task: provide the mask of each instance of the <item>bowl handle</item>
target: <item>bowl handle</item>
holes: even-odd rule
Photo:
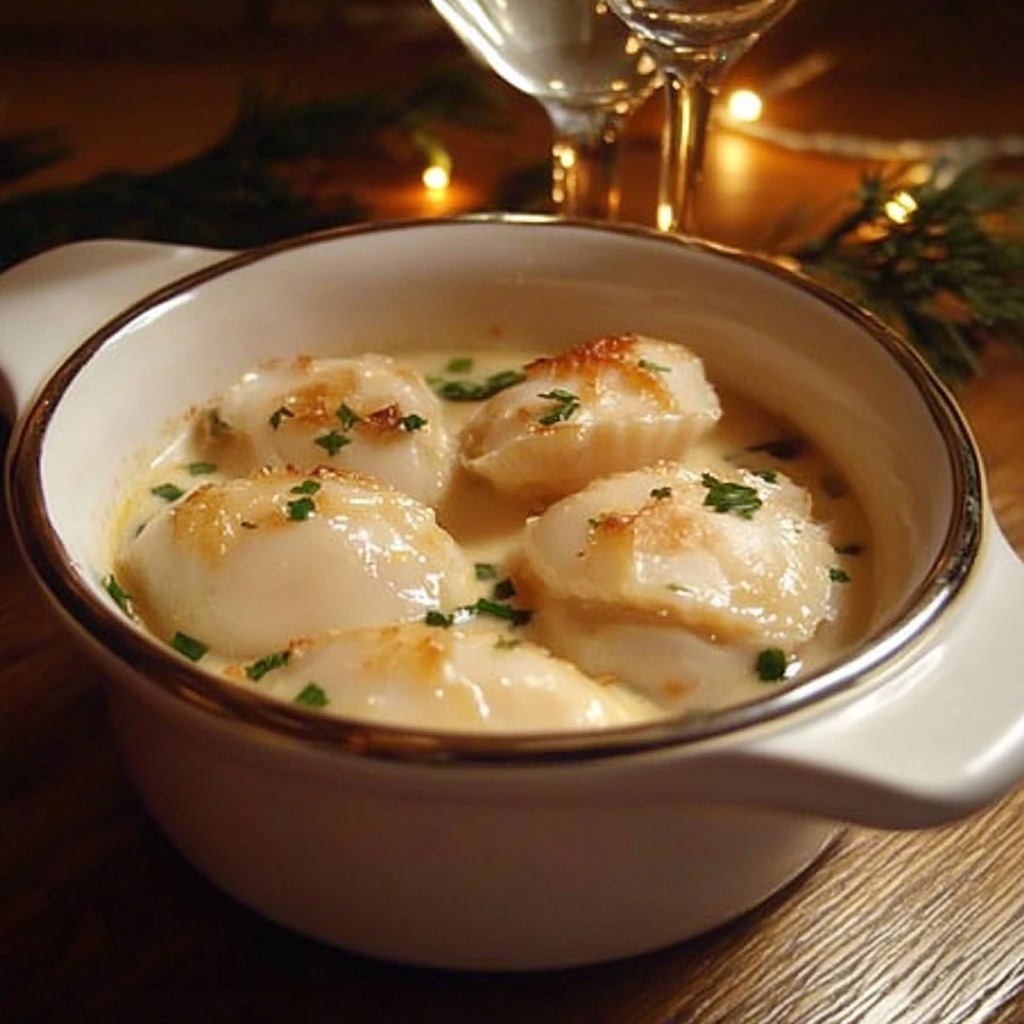
[[[1024,777],[1024,683],[1020,633],[1024,618],[1024,567],[988,512],[984,546],[979,557],[976,576],[956,599],[944,628],[905,653],[878,687],[836,706],[824,706],[811,717],[798,715],[782,730],[766,730],[734,754],[718,754],[719,785],[731,799],[883,828],[925,828],[963,817],[1012,790]]]
[[[161,286],[228,256],[226,252],[147,242],[116,240],[92,240],[63,245],[26,260],[0,275],[0,321],[4,326],[0,336],[0,412],[12,421],[23,410],[37,389],[70,351],[119,311]]]

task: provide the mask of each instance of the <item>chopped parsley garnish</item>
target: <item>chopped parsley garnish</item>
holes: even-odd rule
[[[851,577],[846,571],[839,567],[829,567],[829,578],[831,582],[846,583],[851,582]]]
[[[361,422],[363,418],[346,404],[342,403],[336,411],[336,415],[343,427],[345,431],[350,431],[357,423]]]
[[[263,657],[245,667],[246,676],[253,681],[257,681],[270,671],[285,666],[290,658],[290,650],[282,650]]]
[[[458,380],[447,381],[433,377],[429,382],[431,386],[440,397],[450,401],[480,401],[485,400],[505,389],[525,380],[525,373],[518,370],[504,370],[490,376],[481,382]]]
[[[481,563],[479,562],[474,564],[474,571],[476,579],[482,581],[497,579],[497,567],[491,563]]]
[[[150,489],[151,493],[169,502],[175,501],[184,495],[185,491],[176,485],[168,482],[155,486]]]
[[[216,464],[204,461],[195,461],[189,463],[187,467],[188,473],[193,476],[206,475],[215,472],[217,468]]]
[[[429,626],[448,628],[459,622],[477,616],[490,616],[501,619],[517,626],[527,624],[532,617],[532,612],[526,609],[516,608],[499,600],[487,598],[480,598],[472,604],[461,606],[451,613],[445,613],[435,610],[428,610],[424,617],[425,624]]]
[[[311,495],[317,493],[321,488],[322,484],[318,481],[311,479],[306,479],[301,483],[290,488],[290,493],[297,494]]]
[[[751,519],[755,511],[761,507],[762,502],[755,488],[745,485],[720,480],[712,474],[705,472],[701,478],[703,484],[708,490],[702,505],[712,508],[718,513],[732,513],[746,519]]]
[[[402,429],[408,432],[412,432],[420,430],[427,424],[427,420],[417,414],[413,413],[400,418],[398,422]]]
[[[327,433],[314,439],[314,443],[326,451],[332,457],[337,454],[340,449],[351,443],[351,438],[333,429]]]
[[[863,551],[863,545],[856,543],[843,544],[833,548],[837,554],[851,556],[860,555]]]
[[[182,632],[176,632],[172,638],[171,643],[172,648],[193,662],[199,661],[208,651],[208,645]]]
[[[774,682],[783,679],[786,673],[787,659],[785,654],[780,648],[768,648],[759,652],[756,661],[756,671],[761,680],[767,682]]]
[[[492,590],[492,597],[496,600],[509,600],[516,595],[516,589],[513,582],[510,578],[504,578],[496,583]]]
[[[458,373],[462,374],[471,372],[474,364],[473,359],[466,357],[457,357],[450,359],[446,367],[447,372],[452,373]]]
[[[455,618],[454,612],[447,614],[433,609],[426,612],[424,619],[426,625],[435,627],[448,628],[454,624]]]
[[[508,650],[513,649],[521,645],[522,641],[519,637],[501,636],[495,641],[494,648],[498,650]]]
[[[284,418],[293,418],[294,414],[290,409],[285,406],[280,406],[269,416],[268,421],[273,430],[277,430],[280,426]]]
[[[306,520],[315,512],[316,508],[315,504],[312,498],[308,496],[304,496],[287,502],[286,509],[286,514],[288,519],[294,521],[302,521]]]
[[[754,475],[755,475],[769,483],[777,483],[778,479],[778,473],[773,470],[761,470],[759,471],[755,471]]]
[[[312,708],[323,708],[330,702],[324,690],[319,685],[314,682],[310,682],[295,696],[294,703]]]
[[[650,491],[650,497],[656,500],[664,500],[670,498],[672,494],[672,489],[669,485],[655,488]]]
[[[122,612],[130,617],[134,618],[134,613],[131,604],[131,600],[130,596],[117,581],[112,573],[104,581],[104,586],[108,594]]]
[[[676,594],[694,594],[694,588],[690,585],[675,583],[666,584],[667,589]]]
[[[492,599],[480,598],[472,605],[468,606],[462,610],[478,615],[487,615],[509,621],[514,625],[524,625],[529,622],[532,617],[532,611],[516,608]]]
[[[783,461],[788,461],[798,458],[806,450],[806,442],[800,437],[784,437],[748,446],[746,450],[753,452],[763,452]]]
[[[556,388],[547,392],[539,393],[538,397],[555,403],[554,408],[537,419],[540,424],[547,426],[566,421],[572,417],[580,408],[580,400],[577,395],[565,389]]]
[[[640,359],[637,365],[641,368],[650,372],[661,373],[666,373],[671,372],[670,368],[646,359]]]

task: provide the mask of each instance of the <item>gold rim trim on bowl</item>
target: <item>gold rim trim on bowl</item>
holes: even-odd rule
[[[694,239],[669,236],[644,227],[526,215],[484,214],[349,226],[310,234],[232,256],[184,277],[138,301],[87,338],[56,370],[26,413],[10,445],[8,488],[13,528],[26,560],[47,594],[66,615],[126,665],[172,695],[204,711],[282,735],[366,756],[427,763],[483,763],[495,765],[591,760],[706,742],[780,719],[871,682],[880,669],[917,641],[960,593],[983,541],[981,458],[956,403],[915,352],[880,320],[819,284],[765,257]],[[896,621],[866,639],[843,663],[817,672],[759,700],[701,715],[687,714],[634,726],[590,732],[503,735],[441,733],[373,724],[295,707],[217,677],[189,664],[154,638],[145,635],[85,585],[46,514],[41,477],[41,457],[48,424],[67,387],[104,343],[146,311],[205,282],[282,252],[362,234],[489,223],[527,231],[534,224],[557,230],[593,230],[679,246],[757,268],[813,296],[863,328],[912,379],[944,441],[953,478],[953,515],[938,557]]]

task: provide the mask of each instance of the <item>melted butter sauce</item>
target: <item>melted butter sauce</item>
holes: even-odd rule
[[[724,462],[758,472],[780,471],[811,494],[814,519],[827,526],[835,549],[834,617],[821,625],[812,641],[803,646],[782,683],[764,683],[749,666],[713,695],[703,692],[695,698],[665,689],[663,705],[670,710],[704,710],[768,696],[794,678],[838,658],[865,634],[872,612],[872,547],[865,515],[839,470],[808,439],[746,398],[716,386],[724,414],[713,429],[687,452],[687,464]],[[438,524],[451,534],[472,562],[494,566],[499,578],[507,575],[515,563],[524,524],[537,510],[504,494],[459,465],[441,503],[435,508]],[[174,431],[160,451],[132,479],[119,499],[112,542],[114,575],[118,572],[121,552],[150,519],[175,500],[152,492],[167,485],[186,493],[203,484],[226,478],[207,463],[209,452],[198,447],[194,419]],[[428,380],[479,382],[495,374],[520,367],[543,354],[535,351],[461,351],[451,352],[403,353],[396,358],[420,371]],[[447,430],[455,437],[480,405],[478,401],[442,401]],[[202,664],[215,671],[224,671],[227,664],[213,652]],[[544,635],[527,624],[522,634],[543,643]],[[194,417],[209,417],[218,404],[215,398]],[[452,370],[456,358],[469,368]],[[227,673],[238,680],[237,665]],[[145,622],[147,609],[136,609]],[[671,644],[662,656],[672,658]],[[482,597],[490,589],[481,584]],[[650,656],[659,657],[654,644]]]

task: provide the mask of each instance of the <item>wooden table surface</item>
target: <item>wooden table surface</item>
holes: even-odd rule
[[[134,796],[107,722],[99,674],[66,639],[18,560],[5,511],[0,524],[0,1019],[5,1024],[204,1024],[216,1022],[487,1022],[491,1024],[968,1024],[1024,1022],[1024,788],[962,824],[922,833],[880,833],[852,827],[817,866],[764,906],[704,937],[633,961],[547,974],[477,975],[416,970],[362,958],[298,937],[242,908],[195,873],[160,834]],[[64,167],[39,175],[30,188],[81,179],[110,168],[157,166],[211,140],[226,122],[242,76],[261,68],[327,89],[350,85],[357,65],[363,82],[377,82],[404,46],[422,62],[453,53],[451,40],[417,22],[408,37],[366,40],[344,19],[325,32],[146,36],[128,46],[114,33],[53,37],[9,33],[0,86],[6,100],[0,133],[65,124],[75,131],[76,155]],[[780,100],[779,115],[853,133],[1008,132],[1024,107],[1024,78],[1010,57],[1005,28],[981,37],[966,19],[956,45],[971,37],[976,48],[958,58],[956,89],[944,60],[904,62],[914,39],[859,36],[838,2],[806,0],[810,13],[797,17],[740,70],[757,80],[814,45],[839,56],[837,75]],[[787,208],[824,209],[852,188],[865,165],[830,155],[787,151],[722,132],[712,145],[704,230],[721,240],[763,247]],[[958,394],[986,459],[995,514],[1019,553],[1024,548],[1024,361],[998,348],[986,355],[986,375]],[[516,130],[485,142],[455,132],[451,143],[464,195],[483,196],[501,167],[544,155],[545,123],[531,103],[514,99]],[[628,158],[626,216],[647,219],[652,198],[657,109],[644,108]],[[381,217],[433,212],[410,172],[384,169],[364,182]],[[924,39],[935,47],[949,46],[971,5],[935,2]],[[907,87],[887,106],[895,73]]]

